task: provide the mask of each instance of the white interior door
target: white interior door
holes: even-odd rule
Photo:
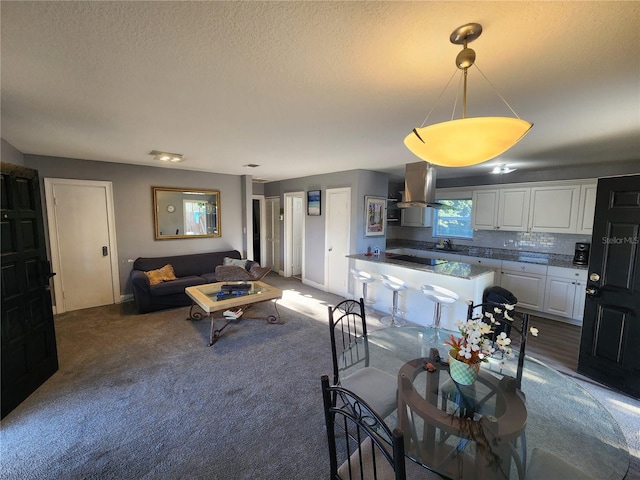
[[[341,296],[348,297],[349,269],[349,262],[347,256],[350,252],[351,188],[327,189],[327,210],[325,230],[325,244],[326,248],[325,265],[325,285],[327,291]]]
[[[45,178],[45,190],[53,269],[56,273],[54,280],[55,301],[57,313],[116,303],[119,299],[120,293],[112,196],[112,187],[110,182],[89,181]]]
[[[279,273],[280,253],[279,249],[280,247],[280,226],[279,219],[280,201],[279,197],[266,198],[265,229],[266,246],[265,251],[265,266],[269,266],[273,271]]]
[[[285,241],[285,276],[298,276],[302,274],[302,264],[304,236],[304,225],[303,204],[304,192],[285,193],[285,230],[286,234]]]

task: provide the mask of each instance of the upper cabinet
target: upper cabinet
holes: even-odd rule
[[[492,230],[496,228],[497,224],[497,220],[499,196],[499,189],[492,189],[490,190],[479,190],[473,191],[472,198],[472,229],[477,230]]]
[[[592,234],[595,211],[597,184],[593,183],[594,184],[585,184],[581,185],[580,196],[580,201],[578,210],[577,233],[590,235]]]
[[[591,234],[595,207],[596,184],[574,182],[558,182],[536,183],[522,186],[513,184],[497,188],[479,188],[473,192],[472,221],[472,228],[476,230],[493,230]]]
[[[410,207],[400,209],[401,226],[422,227],[430,227],[432,224],[432,208],[426,207]],[[401,192],[403,202],[404,200],[404,192]]]
[[[568,185],[566,186],[532,187],[531,192],[529,231],[536,232],[567,233],[576,233],[580,192],[580,185]]]
[[[522,187],[518,188],[508,188],[500,189],[498,212],[498,223],[497,228],[501,230],[510,231],[526,231],[529,217],[529,210],[530,188]]]
[[[432,216],[431,208],[417,207],[401,208],[401,226],[425,227],[429,227],[433,224],[431,220]]]
[[[472,204],[472,228],[476,230],[526,231],[528,227],[530,188],[525,186],[520,188],[508,188],[479,190],[473,191]]]

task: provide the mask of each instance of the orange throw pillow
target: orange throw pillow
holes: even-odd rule
[[[163,267],[159,269],[145,272],[145,275],[148,277],[150,285],[156,285],[163,282],[177,279],[174,272],[173,268],[169,263]]]

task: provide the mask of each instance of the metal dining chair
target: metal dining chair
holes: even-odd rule
[[[380,416],[384,418],[397,409],[397,378],[389,374],[369,365],[369,346],[366,338],[367,329],[363,298],[358,301],[352,300],[342,301],[334,307],[328,306],[330,334],[334,375],[333,379],[334,385],[340,385],[354,392],[366,400]],[[344,378],[340,376],[341,367],[352,369],[355,372]]]
[[[328,375],[322,375],[321,380],[324,410],[330,462],[330,478],[343,480],[352,479],[389,479],[402,480],[406,479],[403,431],[397,428],[391,431],[373,408],[355,393],[339,386],[330,386]],[[336,436],[336,424],[345,434]]]

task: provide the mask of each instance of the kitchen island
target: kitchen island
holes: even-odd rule
[[[456,321],[466,319],[468,302],[481,303],[484,290],[488,287],[494,285],[494,269],[462,262],[450,261],[430,265],[402,259],[399,255],[382,252],[379,256],[364,254],[349,255],[350,267],[360,269],[370,273],[377,278],[382,274],[394,276],[406,282],[408,289],[399,293],[398,308],[404,312],[400,317],[417,324],[427,326],[433,324],[434,303],[426,298],[421,290],[422,285],[427,284],[440,286],[456,292],[460,298],[457,302],[442,307],[441,327],[450,330],[456,330]],[[368,298],[375,300],[374,308],[385,316],[389,312],[392,302],[392,292],[379,281],[368,284]],[[351,290],[357,298],[361,294],[361,286],[351,279]]]

